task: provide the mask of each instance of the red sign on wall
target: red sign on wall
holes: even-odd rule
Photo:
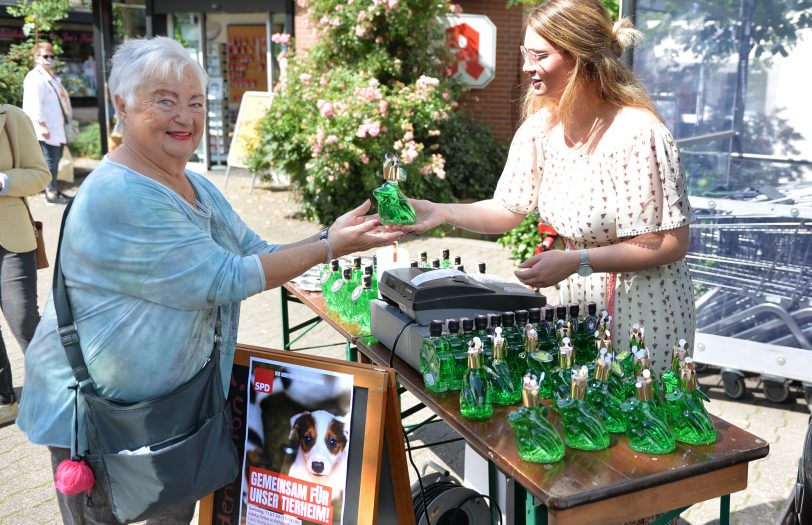
[[[496,43],[496,27],[486,15],[448,15],[445,19],[447,44],[453,52],[455,59],[451,66],[454,76],[462,82],[472,88],[483,88],[493,79],[495,71]]]

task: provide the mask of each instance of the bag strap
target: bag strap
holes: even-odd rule
[[[61,255],[63,235],[66,221],[74,201],[72,199],[67,205],[62,218],[53,275],[52,294],[57,321],[57,331],[61,342],[66,352],[67,358],[77,384],[77,388],[84,392],[96,393],[81,350],[80,340],[65,287],[65,281],[61,265]],[[214,346],[211,354],[216,357],[220,347],[221,335],[221,316],[219,305],[216,313]]]
[[[64,123],[69,124],[70,122],[68,118],[67,114],[63,105],[63,101],[58,89],[53,85],[50,78],[46,81],[53,90],[57,96],[60,108],[63,115]]]

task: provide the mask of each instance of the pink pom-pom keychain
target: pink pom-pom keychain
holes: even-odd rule
[[[90,496],[95,480],[94,474],[83,458],[72,458],[61,461],[57,467],[55,475],[55,486],[58,491],[69,496],[85,492]]]
[[[78,382],[76,384],[68,388],[74,391],[74,437],[71,450],[71,458],[63,460],[59,463],[55,472],[55,488],[63,494],[70,496],[79,494],[85,491],[89,497],[95,482],[95,477],[92,470],[87,464],[82,456],[77,453],[79,449],[78,436],[79,432],[78,415],[78,393],[80,386]]]

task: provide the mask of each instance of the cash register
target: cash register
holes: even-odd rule
[[[383,273],[379,282],[379,292],[382,300],[373,301],[371,307],[371,332],[377,339],[414,368],[419,369],[419,353],[423,340],[428,334],[428,325],[432,319],[441,320],[464,317],[472,318],[478,314],[518,310],[546,306],[546,297],[518,283],[503,281],[492,278],[478,278],[476,274],[469,274],[453,269],[432,269],[411,267],[390,269]]]

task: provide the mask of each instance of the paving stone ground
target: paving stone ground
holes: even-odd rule
[[[752,525],[774,523],[792,487],[809,415],[802,399],[783,405],[768,403],[758,392],[741,401],[729,401],[722,392],[718,373],[701,377],[701,383],[712,395],[709,411],[768,441],[771,448],[769,457],[751,464],[748,488],[732,496],[732,523]],[[56,524],[60,522],[51,476],[49,457],[46,448],[30,445],[14,424],[0,428],[0,525]],[[250,193],[248,175],[238,173],[231,177],[225,194],[249,225],[265,238],[275,242],[294,241],[318,231],[319,226],[291,218],[297,207],[289,192],[260,184]],[[273,348],[282,347],[280,300],[279,291],[269,291],[246,300],[243,304],[239,335],[239,342]],[[442,246],[462,256],[464,265],[487,262],[489,273],[511,277],[513,264],[505,250],[492,242],[455,238],[441,239],[417,239],[404,243],[413,257],[422,250],[430,251],[430,257],[437,257]],[[463,444],[454,443],[415,451],[414,459],[418,467],[430,459],[463,479]],[[51,262],[55,254],[59,223],[64,207],[46,205],[42,195],[30,199],[33,216],[45,223],[45,237]],[[719,500],[712,500],[694,506],[683,514],[679,523],[693,525],[718,523]],[[23,387],[23,356],[9,332],[4,319],[0,316],[0,325],[8,351],[17,387]],[[441,422],[423,428],[411,439],[414,445],[456,437],[454,432]],[[325,341],[340,341],[339,336],[323,323],[300,341],[303,346],[321,344]],[[47,296],[51,279],[51,269],[39,271],[39,302],[41,307]],[[290,313],[293,324],[309,318],[310,311],[299,305],[292,305]],[[344,358],[343,344],[313,352],[338,358]],[[224,172],[209,172],[209,178],[222,188]],[[403,395],[403,409],[416,403],[412,396]],[[426,417],[425,411],[405,421],[412,424]],[[748,379],[751,390],[757,389],[756,382]],[[71,193],[78,188],[72,184],[65,191]]]

